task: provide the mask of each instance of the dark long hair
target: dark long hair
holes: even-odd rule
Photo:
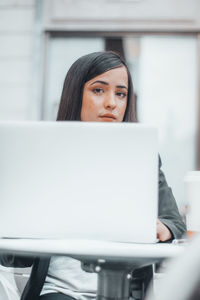
[[[82,99],[84,84],[88,81],[97,76],[112,69],[124,66],[126,67],[128,75],[128,98],[127,105],[124,117],[123,122],[136,122],[135,101],[132,80],[130,73],[126,64],[124,60],[116,53],[112,51],[105,51],[101,52],[95,52],[81,57],[76,61],[72,65],[69,70],[66,76],[63,87],[59,109],[58,111],[57,120],[80,120],[81,111],[82,103]]]

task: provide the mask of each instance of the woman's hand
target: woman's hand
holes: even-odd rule
[[[163,242],[168,240],[172,238],[172,235],[169,229],[158,219],[157,220],[157,238],[161,241]]]

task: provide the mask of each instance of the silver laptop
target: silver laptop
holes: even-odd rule
[[[0,237],[41,238],[69,238],[103,240],[125,242],[152,243],[156,241],[156,228],[158,184],[158,151],[157,132],[155,128],[141,124],[127,123],[59,122],[0,122]]]

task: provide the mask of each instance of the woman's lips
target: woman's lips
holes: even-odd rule
[[[101,115],[100,118],[108,121],[115,121],[116,119],[115,115],[111,114],[103,114],[105,115]]]

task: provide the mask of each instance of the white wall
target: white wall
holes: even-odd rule
[[[9,0],[5,1],[1,0],[0,3],[0,120],[27,120],[29,117],[29,107],[31,99],[31,86],[32,82],[31,78],[32,74],[32,59],[34,20],[35,0]]]

